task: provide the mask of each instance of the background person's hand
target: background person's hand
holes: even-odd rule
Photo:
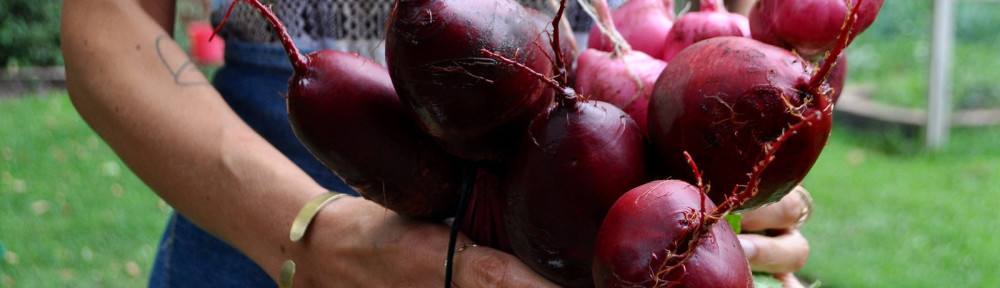
[[[783,282],[785,287],[803,287],[792,274],[805,266],[809,253],[809,244],[805,237],[800,233],[799,228],[807,219],[811,209],[811,200],[805,190],[798,187],[776,203],[762,207],[744,214],[741,221],[741,227],[744,233],[738,235],[753,271],[770,273]]]
[[[445,279],[445,261],[448,250],[449,226],[402,217],[370,201],[354,197],[339,199],[322,210],[311,225],[305,237],[288,252],[297,265],[294,283],[296,287],[442,287]],[[558,287],[533,271],[515,256],[483,246],[467,246],[456,253],[453,278],[454,287]],[[473,242],[463,235],[460,235],[457,246]]]

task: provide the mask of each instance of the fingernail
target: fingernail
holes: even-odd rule
[[[756,252],[756,248],[753,242],[752,241],[740,238],[739,241],[743,249],[745,254],[748,259],[753,257],[754,256]]]

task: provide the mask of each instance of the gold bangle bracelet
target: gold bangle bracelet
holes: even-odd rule
[[[347,194],[331,191],[328,193],[324,193],[316,196],[304,205],[300,210],[294,219],[291,227],[289,236],[292,242],[296,242],[300,240],[304,237],[308,227],[315,216],[320,210],[328,204],[340,198],[348,196]],[[296,266],[292,260],[286,260],[283,264],[279,278],[279,288],[291,288],[293,284],[293,280]]]
[[[331,191],[331,193],[324,193],[317,196],[305,204],[294,219],[290,231],[290,240],[295,242],[303,238],[311,221],[322,208],[328,204],[340,198],[347,196],[347,194],[340,193]]]

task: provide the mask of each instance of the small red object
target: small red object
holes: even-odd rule
[[[215,29],[207,21],[194,21],[187,24],[187,34],[190,46],[190,52],[196,64],[213,66],[222,64],[224,53],[224,42],[221,38],[217,37],[210,39]]]

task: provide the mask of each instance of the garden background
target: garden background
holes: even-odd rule
[[[849,123],[838,118],[828,146],[804,183],[816,199],[815,215],[803,229],[813,249],[807,266],[798,274],[804,278],[821,280],[824,287],[1000,287],[1000,236],[1000,209],[1000,126],[954,127],[950,142],[941,150],[924,149],[919,128],[854,121]],[[155,196],[81,120],[61,88],[49,89],[40,80],[26,83],[29,92],[0,96],[0,287],[144,287],[170,207]],[[932,0],[890,0],[885,3],[877,22],[849,48],[850,65],[848,86],[869,88],[871,99],[881,104],[922,110],[926,105]],[[954,109],[1000,108],[1000,53],[1000,1],[957,1],[952,97]],[[58,40],[60,0],[5,0],[0,3],[0,64],[5,78],[38,67],[59,67],[62,63]],[[177,35],[184,35],[183,26],[179,24]]]

